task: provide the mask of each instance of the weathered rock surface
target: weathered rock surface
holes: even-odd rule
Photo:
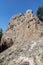
[[[12,38],[14,42],[19,41],[27,41],[33,39],[38,39],[38,38],[43,36],[43,25],[39,19],[35,16],[33,14],[32,10],[27,10],[25,14],[21,14],[21,12],[19,15],[15,16],[12,17],[10,21],[7,29],[4,34],[2,38],[2,42],[4,37],[4,39],[11,38]]]
[[[28,41],[20,42],[22,41],[18,42],[17,42],[11,47],[5,51],[1,53],[0,54],[0,65],[43,65],[43,37],[36,40]]]
[[[2,38],[2,43],[3,41],[3,39],[8,41],[9,42],[8,38],[13,40],[14,43],[13,46],[4,51],[5,52],[0,53],[0,65],[43,65],[43,23],[35,16],[33,14],[32,10],[28,10],[25,14],[21,14],[21,13],[18,15],[17,16],[13,16],[9,24],[7,29],[4,34]]]

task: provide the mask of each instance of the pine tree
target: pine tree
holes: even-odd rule
[[[0,43],[1,41],[1,37],[2,39],[3,32],[2,28],[0,28]]]
[[[43,21],[43,6],[41,7],[39,7],[37,11],[37,15],[40,20]]]

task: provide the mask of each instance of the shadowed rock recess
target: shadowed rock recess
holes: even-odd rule
[[[8,49],[1,53],[0,54],[0,65],[43,65],[43,22],[40,21],[36,15],[35,17],[32,10],[27,10],[25,14],[23,14],[21,13],[15,16],[14,16],[11,18],[7,28],[2,37],[1,44],[2,46],[2,44],[8,46],[6,47],[10,47]],[[5,42],[6,40],[6,44]]]

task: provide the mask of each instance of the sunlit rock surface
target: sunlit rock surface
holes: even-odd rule
[[[6,40],[9,38],[11,38],[13,41],[14,42],[12,46],[6,50],[4,52],[0,53],[0,65],[43,65],[43,23],[35,16],[34,15],[32,10],[27,10],[25,14],[21,14],[21,13],[18,15],[12,17],[8,25],[8,27],[4,34],[3,33],[2,41],[3,43],[3,39]]]
[[[14,42],[19,41],[26,41],[34,39],[38,39],[38,38],[43,36],[43,23],[35,16],[34,15],[32,11],[33,10],[27,10],[25,14],[20,13],[20,14],[17,15],[12,17],[10,20],[9,25],[8,23],[8,27],[4,34],[2,38],[2,42],[4,37],[4,39],[11,38],[12,38]]]

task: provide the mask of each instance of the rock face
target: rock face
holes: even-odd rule
[[[23,41],[25,42],[21,41],[23,42],[19,41],[21,42],[15,42],[17,43],[13,44],[13,46],[9,48],[5,51],[1,53],[0,54],[0,65],[43,65],[43,37],[41,38],[40,38],[36,40],[28,41]]]
[[[12,17],[8,25],[8,27],[4,34],[2,38],[2,42],[4,37],[4,39],[11,38],[12,38],[14,42],[19,41],[27,41],[33,39],[38,39],[38,38],[43,36],[43,25],[39,19],[35,16],[33,14],[32,10],[27,10],[25,14],[21,14],[21,12],[19,15],[15,16]]]
[[[15,16],[13,16],[8,25],[8,27],[4,34],[3,33],[2,42],[3,44],[3,38],[5,42],[6,39],[8,43],[7,46],[12,46],[5,51],[1,53],[0,54],[0,65],[43,65],[43,24],[37,17],[33,15],[33,11],[31,10],[27,10],[25,14],[21,14],[21,12],[19,15]],[[11,43],[10,45],[11,41],[10,39],[12,39],[14,44],[12,45]]]

